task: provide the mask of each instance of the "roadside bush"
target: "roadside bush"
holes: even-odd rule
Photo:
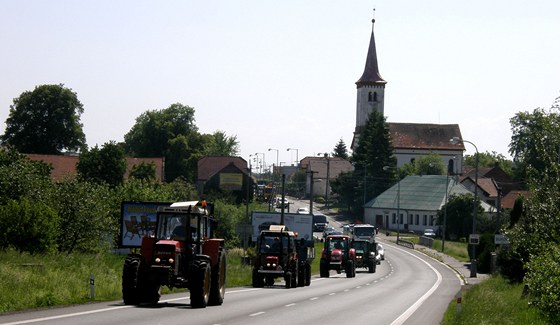
[[[491,273],[491,253],[495,251],[494,236],[493,234],[482,234],[480,237],[480,242],[476,249],[476,257],[478,261],[477,267],[479,272],[484,273]]]
[[[558,324],[560,320],[560,245],[552,245],[541,254],[532,256],[531,260],[528,264],[528,271],[525,280],[529,287],[531,295],[534,299],[533,303],[540,309],[547,313],[551,319],[552,323]]]
[[[53,205],[56,209],[60,218],[60,235],[58,239],[58,251],[70,253],[74,251],[87,252],[96,252],[112,244],[111,240],[115,235],[118,230],[118,219],[113,217],[112,213],[113,203],[112,192],[107,185],[91,183],[74,179],[68,179],[57,184],[56,193],[53,197]]]
[[[28,252],[32,254],[51,252],[56,250],[56,240],[58,236],[58,230],[59,220],[55,211],[44,203],[38,202],[33,202],[25,198],[19,201],[10,201],[5,205],[0,206],[0,229],[2,229],[2,237],[0,237],[0,249],[4,250],[11,247],[21,252]]]
[[[525,269],[523,263],[523,259],[519,253],[506,246],[498,250],[497,261],[497,265],[501,274],[509,281],[513,283],[521,283],[525,275]]]

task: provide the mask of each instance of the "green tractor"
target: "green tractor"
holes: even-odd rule
[[[376,273],[377,257],[377,243],[373,241],[373,243],[366,239],[354,239],[351,244],[351,247],[354,248],[356,256],[356,268],[366,268],[369,273]]]

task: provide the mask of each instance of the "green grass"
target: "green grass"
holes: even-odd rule
[[[457,304],[455,300],[449,305],[444,317],[442,324],[477,324],[532,324],[536,325],[543,324],[550,324],[547,320],[536,308],[530,307],[528,298],[522,298],[523,285],[519,284],[510,284],[501,277],[493,277],[463,292],[461,307],[461,311],[457,313]]]
[[[0,295],[0,313],[46,307],[86,303],[92,301],[90,297],[89,276],[94,273],[95,281],[95,296],[94,301],[107,301],[118,300],[122,299],[121,286],[122,266],[127,255],[105,254],[92,255],[84,254],[66,254],[33,255],[11,251],[0,252],[0,287],[3,291]],[[242,263],[243,249],[233,249],[227,251],[226,284],[228,288],[252,285],[251,266]],[[320,256],[316,256],[312,268],[313,273],[319,273],[319,260]],[[185,289],[171,289],[164,287],[161,293],[178,292],[185,291]],[[319,254],[323,244],[318,243],[317,248]]]

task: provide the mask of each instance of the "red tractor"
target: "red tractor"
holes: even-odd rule
[[[298,247],[296,243],[296,236],[294,232],[285,230],[285,226],[281,225],[271,225],[269,230],[262,230],[257,238],[256,255],[253,265],[252,278],[252,283],[253,287],[272,286],[276,278],[281,277],[285,280],[285,288],[295,288],[298,284],[298,277],[304,280],[300,285],[302,286],[306,284],[306,280],[305,275],[300,276],[299,271]]]
[[[347,278],[355,277],[356,257],[355,249],[351,245],[351,237],[344,235],[328,235],[324,240],[324,248],[322,252],[320,263],[320,277],[329,277],[329,270],[336,270],[339,274],[343,271],[345,272]]]
[[[158,303],[160,296],[160,286],[166,286],[173,288],[188,288],[190,292],[190,303],[193,308],[204,308],[208,305],[222,305],[225,293],[226,263],[224,240],[211,238],[217,222],[212,217],[212,206],[203,201],[199,201],[174,203],[170,206],[158,209],[155,236],[145,236],[142,240],[140,254],[133,253],[127,256],[123,269],[122,284],[123,302],[128,305],[137,305],[143,303]]]

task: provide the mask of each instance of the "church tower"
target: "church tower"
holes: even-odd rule
[[[363,128],[366,124],[370,113],[375,110],[384,115],[384,106],[385,84],[387,83],[381,76],[379,72],[373,26],[375,22],[375,18],[372,21],[372,31],[364,71],[360,79],[356,82],[357,88],[356,126],[352,143],[352,149],[357,145],[357,140]]]

